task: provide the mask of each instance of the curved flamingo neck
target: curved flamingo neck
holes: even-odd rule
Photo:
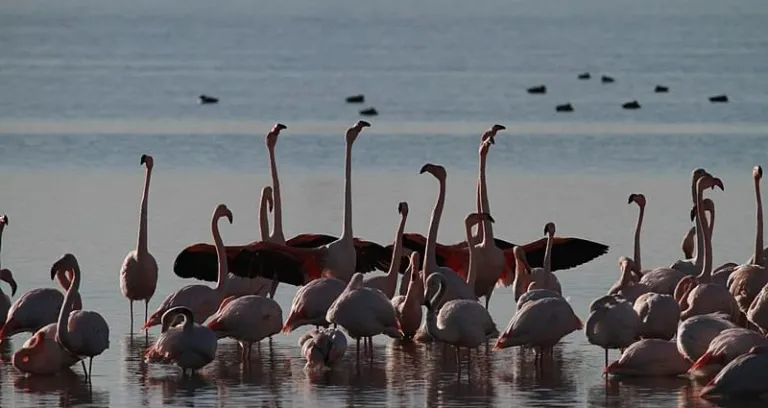
[[[352,208],[351,185],[351,166],[352,142],[349,140],[346,144],[345,161],[345,175],[344,198],[343,228],[341,238],[343,240],[350,240],[353,238],[352,223]]]
[[[56,273],[56,278],[61,287],[66,291],[70,288],[73,278],[72,280],[71,272],[65,270],[61,270]]]
[[[441,178],[438,178],[439,186],[439,194],[432,212],[430,222],[423,266],[426,276],[437,269],[436,252],[436,243],[439,224],[444,206],[446,186],[445,185],[445,179]]]
[[[515,301],[519,300],[520,296],[521,296],[527,291],[530,284],[530,279],[526,279],[529,277],[529,270],[525,260],[516,257],[516,268],[514,282],[513,281]]]
[[[479,177],[480,181],[479,183],[480,199],[482,208],[480,212],[490,214],[489,202],[487,190],[486,172],[487,154],[480,154]],[[478,232],[482,234],[482,241],[487,244],[493,242],[493,229],[491,220],[486,219],[478,223],[479,227]],[[471,246],[471,241],[467,243]]]
[[[265,241],[270,239],[269,225],[268,214],[268,210],[267,206],[269,198],[267,194],[266,188],[262,190],[262,191],[259,209],[259,218],[260,232],[261,240]]]
[[[430,300],[430,307],[428,310],[426,322],[426,328],[429,335],[435,339],[441,340],[445,339],[446,328],[441,329],[436,324],[438,310],[436,310],[435,306],[440,304],[446,291],[444,279],[441,275],[437,275],[442,279],[437,279],[438,285],[437,293]]]
[[[220,233],[218,225],[219,215],[213,217],[211,225],[212,233],[215,245],[218,262],[218,275],[215,290],[223,293],[225,286],[225,281],[228,268],[228,262],[225,248]]]
[[[402,242],[404,230],[407,217],[405,214],[401,214],[401,218],[397,229],[393,247],[392,256],[389,269],[387,273],[388,282],[392,282],[392,293],[394,293],[394,288],[397,282],[397,276],[399,272],[402,261],[402,251],[403,253]]]
[[[192,330],[194,325],[194,316],[192,312],[188,309],[184,310],[182,310],[181,313],[183,315],[184,319],[183,326],[183,330],[188,332]]]
[[[282,215],[281,196],[275,156],[275,146],[269,146],[268,151],[270,166],[270,170],[272,182],[273,196],[273,230],[271,234],[271,238],[281,243],[285,242],[282,219]]]
[[[696,227],[696,231],[695,233],[696,237],[695,256],[693,260],[695,266],[695,270],[700,271],[703,267],[703,260],[704,256],[702,254],[704,246],[704,236],[706,233],[706,231],[702,231],[700,223],[697,221],[695,225]],[[697,193],[698,180],[700,180],[704,177],[700,177],[699,179],[695,179],[692,183],[692,200],[694,204],[699,205],[700,203],[698,199],[699,195],[701,195]],[[697,209],[696,217],[698,218],[700,214]]]
[[[476,213],[484,213],[483,209],[481,195],[481,189],[480,185],[482,181],[478,178],[476,190]],[[482,241],[484,236],[484,223],[477,224],[477,229],[476,234],[472,238],[473,241],[472,244],[476,244]]]
[[[473,223],[467,222],[465,225],[465,231],[468,249],[469,258],[468,263],[468,271],[466,280],[470,287],[474,288],[477,276],[477,251],[476,247],[472,245],[472,237],[471,230]],[[483,223],[482,221],[476,223],[479,225]]]
[[[705,283],[709,281],[711,276],[712,262],[712,247],[703,205],[702,195],[705,188],[702,177],[697,181],[696,213],[697,235],[701,235],[703,239],[703,251],[699,251],[697,247],[697,260],[703,258],[701,267],[699,269],[697,261],[697,271],[699,271],[698,280]],[[700,252],[703,252],[703,256],[700,256]]]
[[[148,200],[150,183],[152,171],[152,169],[149,165],[146,170],[140,209],[140,216],[137,249],[137,255],[148,254]]]
[[[72,273],[72,283],[68,288],[61,306],[57,323],[57,328],[56,339],[59,344],[71,354],[75,354],[71,351],[68,327],[68,321],[75,302],[78,297],[81,278],[81,274],[78,262],[74,260],[71,271]]]
[[[760,187],[760,179],[755,177],[756,210],[757,208],[756,221],[756,237],[755,241],[754,264],[763,265],[763,215],[761,194]]]
[[[553,242],[553,233],[548,233],[546,246],[544,258],[543,263],[543,268],[547,273],[551,273],[551,261]]]
[[[640,241],[641,237],[641,230],[644,217],[644,206],[640,205],[638,218],[636,224],[634,236],[634,261],[637,266],[638,270],[642,270],[641,255],[641,245]]]

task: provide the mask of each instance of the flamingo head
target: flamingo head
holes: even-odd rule
[[[753,177],[755,180],[759,180],[761,179],[763,174],[762,167],[758,165],[753,168],[753,172],[752,173]]]
[[[271,186],[264,186],[262,189],[261,196],[262,194],[262,200],[266,200],[268,207],[269,212],[273,211],[274,204],[273,199],[273,190]]]
[[[494,124],[482,134],[481,138],[481,142],[489,141],[491,144],[495,144],[495,137],[498,132],[502,130],[506,130],[506,126],[499,124]]]
[[[6,226],[7,226],[9,222],[8,217],[7,215],[3,214],[4,215],[0,215],[0,232]]]
[[[233,220],[233,215],[226,205],[222,204],[219,204],[216,208],[214,212],[214,217],[215,219],[219,219],[223,217],[227,218],[230,224],[232,224]]]
[[[429,173],[439,180],[445,180],[447,176],[446,170],[443,166],[430,163],[426,163],[428,164],[423,165],[420,170],[420,174]]]
[[[554,236],[556,231],[556,228],[554,223],[553,222],[549,222],[545,225],[544,229],[544,233],[545,235]]]
[[[358,120],[352,127],[348,128],[345,134],[346,142],[349,144],[353,143],[364,128],[371,127],[371,125],[368,121]]]
[[[50,272],[51,279],[53,280],[56,276],[59,273],[73,270],[77,266],[77,261],[74,255],[70,253],[66,253],[58,260],[52,265]]]
[[[14,296],[17,290],[17,284],[12,275],[11,271],[7,269],[0,269],[0,280],[4,281],[10,285],[11,289],[11,296]]]
[[[698,168],[693,170],[692,175],[692,179],[693,183],[696,183],[701,177],[706,176],[711,176],[705,169],[701,168]]]
[[[270,130],[267,134],[265,138],[265,142],[267,147],[271,149],[275,147],[277,142],[278,137],[281,130],[288,129],[285,125],[281,123],[276,123]]]
[[[628,200],[628,204],[635,202],[640,208],[644,208],[646,205],[646,199],[644,195],[640,193],[632,193],[634,194],[630,194]]]
[[[153,167],[154,161],[152,156],[146,154],[142,154],[140,161],[141,166],[142,165],[146,165],[147,169],[152,169]]]
[[[527,257],[524,248],[520,246],[513,247],[513,252],[516,264],[519,265],[526,274],[530,274],[531,270],[530,266],[527,261]]]
[[[46,334],[42,331],[37,331],[18,351],[13,354],[11,361],[13,366],[25,373],[40,374],[50,373],[54,367],[58,369],[60,354],[59,350],[53,350],[49,345],[50,339],[46,339]]]
[[[398,213],[402,215],[403,217],[407,217],[407,216],[409,212],[409,207],[407,202],[399,202],[398,205]]]
[[[492,216],[488,213],[469,213],[465,218],[465,224],[468,229],[475,225],[483,221],[489,221],[493,224],[495,221]]]

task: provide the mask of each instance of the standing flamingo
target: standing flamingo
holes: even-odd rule
[[[696,246],[695,257],[692,259],[679,260],[673,263],[670,267],[683,273],[683,274],[693,276],[698,274],[703,265],[703,253],[704,239],[703,232],[699,227],[697,222],[696,227]],[[691,181],[691,196],[693,205],[697,203],[697,183],[699,179],[705,176],[712,177],[707,171],[701,168],[693,169]]]
[[[456,353],[456,361],[460,371],[460,348],[474,349],[491,338],[496,337],[499,333],[487,309],[475,300],[463,299],[455,299],[445,302],[441,299],[447,291],[445,275],[438,273],[433,273],[427,279],[426,285],[428,293],[437,285],[437,291],[426,303],[427,308],[426,329],[432,339],[454,346]],[[438,304],[443,304],[439,310],[434,307]],[[468,361],[468,366],[471,366],[471,352]]]
[[[399,272],[402,258],[402,242],[403,232],[408,214],[408,205],[405,201],[398,204],[398,211],[401,215],[401,219],[398,226],[395,237],[395,241],[393,245],[392,258],[389,269],[386,275],[370,277],[364,280],[364,286],[379,289],[391,300],[395,294],[397,283],[397,276]]]
[[[219,230],[218,221],[225,216],[231,224],[233,220],[232,212],[223,204],[219,204],[214,210],[211,222],[212,233],[218,256],[218,279],[215,288],[200,284],[188,285],[168,295],[158,308],[143,325],[144,330],[159,324],[162,316],[169,309],[176,306],[184,306],[192,311],[195,322],[201,323],[218,310],[219,305],[225,296],[225,292],[228,266],[223,242]]]
[[[683,374],[690,368],[690,362],[680,355],[674,342],[660,339],[643,339],[632,344],[623,352],[619,360],[608,365],[605,369],[605,373],[609,374],[627,376],[675,376]]]
[[[146,167],[146,172],[140,208],[140,216],[137,247],[126,256],[120,271],[120,286],[122,294],[129,300],[130,320],[131,333],[133,330],[133,302],[143,300],[145,304],[145,315],[144,319],[146,322],[148,315],[148,304],[156,290],[158,275],[158,266],[154,257],[148,251],[148,205],[150,181],[154,163],[153,157],[143,153],[139,162]]]
[[[768,270],[763,265],[763,216],[762,203],[760,189],[760,180],[762,176],[762,169],[760,165],[753,168],[753,176],[757,210],[755,247],[753,257],[754,263],[743,265],[734,270],[728,280],[729,290],[735,299],[741,312],[747,314],[751,304],[768,282]]]
[[[356,339],[357,345],[358,361],[360,352],[359,343],[361,338],[368,338],[370,342],[373,336],[383,334],[396,339],[403,338],[400,330],[395,311],[388,299],[382,292],[377,289],[363,287],[363,274],[355,273],[345,289],[328,309],[326,316],[326,320],[341,327],[346,330],[350,337]]]
[[[421,306],[424,301],[424,284],[420,273],[413,270],[419,262],[417,252],[411,253],[410,262],[412,266],[410,272],[410,280],[407,285],[407,290],[405,295],[396,296],[392,298],[391,302],[396,312],[396,316],[403,334],[406,339],[412,339],[421,325],[422,317],[422,311]]]
[[[89,369],[85,370],[83,361],[86,380],[90,382],[92,378],[92,362],[94,357],[100,355],[109,348],[109,327],[106,321],[98,312],[78,310],[73,310],[73,304],[78,294],[81,280],[81,271],[77,260],[73,254],[67,253],[60,258],[51,268],[51,279],[54,279],[57,274],[62,271],[70,271],[73,277],[72,282],[66,293],[58,318],[56,339],[67,352],[80,358],[89,358]]]
[[[331,277],[326,277],[313,280],[299,289],[294,297],[292,301],[291,308],[282,329],[283,333],[288,333],[304,325],[327,326],[330,324],[326,319],[326,313],[330,307],[338,297],[345,289],[347,285],[344,281]]]
[[[618,295],[627,300],[630,304],[634,304],[637,298],[644,294],[649,292],[649,288],[644,284],[639,282],[638,276],[640,274],[638,265],[632,260],[626,257],[620,257],[618,262],[622,273],[619,281],[614,284],[608,291],[608,295]]]
[[[640,320],[640,325],[638,328],[638,337],[645,339],[656,338],[666,340],[671,340],[676,333],[680,316],[680,307],[673,297],[669,295],[650,292],[640,296],[635,300],[633,308]]]
[[[739,327],[724,330],[712,339],[705,354],[700,357],[690,369],[690,373],[694,373],[695,371],[707,366],[714,366],[718,370],[740,355],[748,352],[752,347],[768,345],[768,339],[757,332],[743,328]]]
[[[11,302],[10,297],[3,292],[1,287],[0,290],[0,329],[5,323],[6,317],[11,306]],[[6,269],[0,269],[0,280],[7,282],[11,288],[11,296],[15,296],[17,289],[17,285],[10,270]],[[0,218],[0,247],[1,249],[3,231],[8,224],[8,219],[6,215],[2,215]]]
[[[585,335],[590,343],[604,348],[605,354],[605,367],[608,367],[608,349],[625,349],[637,340],[640,321],[633,308],[633,305],[625,300],[608,295],[596,300],[592,306],[593,310],[586,323]]]
[[[172,362],[182,368],[184,375],[189,369],[192,373],[213,361],[215,357],[217,348],[217,336],[212,330],[194,322],[195,317],[190,309],[184,306],[175,306],[166,310],[161,317],[163,331],[154,344],[145,351],[145,361],[150,362]],[[183,316],[183,324],[168,328],[170,324],[179,314]]]
[[[542,289],[547,289],[562,294],[562,289],[558,279],[552,272],[551,268],[552,260],[552,247],[554,242],[555,228],[555,224],[552,222],[548,222],[544,228],[544,233],[547,237],[547,244],[545,254],[543,267],[530,269],[530,280],[535,283],[537,288]]]
[[[308,361],[304,368],[311,371],[316,369],[331,368],[341,360],[346,352],[347,344],[346,338],[341,330],[330,328],[325,328],[321,329],[315,328],[308,332],[299,339],[299,345],[302,350],[302,356]]]
[[[219,338],[231,337],[239,342],[242,348],[242,358],[244,364],[249,364],[251,355],[252,344],[280,332],[283,324],[282,319],[282,310],[277,302],[270,298],[254,295],[247,295],[240,297],[229,297],[222,301],[218,311],[212,317],[206,326],[216,333]]]
[[[715,399],[719,397],[728,396],[743,398],[746,397],[753,397],[758,398],[768,394],[768,383],[766,383],[764,375],[766,366],[768,365],[768,347],[765,346],[753,347],[749,352],[738,357],[725,366],[720,372],[707,386],[702,389],[700,396],[707,399]]]

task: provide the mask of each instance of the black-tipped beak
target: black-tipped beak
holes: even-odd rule
[[[225,215],[231,225],[233,222],[233,215],[231,211],[227,211],[227,213]]]
[[[696,217],[697,208],[695,204],[690,211],[690,220],[693,221]]]
[[[359,121],[358,122],[358,126],[363,127],[361,128],[371,127],[371,125],[370,123],[366,121],[361,120]]]
[[[497,131],[500,130],[506,130],[506,127],[503,125],[499,124],[495,124],[494,127]]]
[[[419,174],[422,174],[428,171],[429,166],[428,164],[424,164],[426,165],[422,166],[419,172]]]
[[[403,213],[405,210],[406,206],[405,202],[400,202],[398,206],[398,213],[403,214]]]
[[[495,221],[493,217],[488,213],[481,213],[480,216],[481,219],[489,221],[492,223],[495,223]]]
[[[761,179],[763,175],[763,171],[761,166],[757,166],[757,169],[758,175]]]
[[[713,184],[713,189],[715,185],[721,189],[721,191],[724,191],[724,186],[722,180],[718,178],[715,178]]]
[[[142,154],[140,161],[141,166],[142,165],[145,164],[147,159],[147,155],[146,154]]]
[[[275,126],[277,130],[283,130],[287,129],[287,126],[281,123],[277,123]]]
[[[55,262],[51,268],[50,272],[50,276],[51,280],[54,280],[59,270],[59,262]]]
[[[630,194],[628,198],[628,199],[627,203],[630,204],[632,203],[635,197],[635,194]]]
[[[14,297],[17,291],[17,285],[15,281],[11,279],[9,283],[9,284],[11,287],[11,293]]]

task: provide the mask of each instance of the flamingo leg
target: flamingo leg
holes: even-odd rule
[[[357,363],[359,366],[360,356],[360,338],[358,338],[357,337],[356,342],[357,348],[356,346],[357,352]]]
[[[132,335],[133,331],[133,324],[134,326],[133,317],[133,300],[129,300],[130,319],[130,332]],[[146,323],[146,318],[145,321]]]
[[[605,350],[605,364],[604,368],[608,366],[608,350],[607,348],[603,349]]]
[[[460,379],[461,376],[461,364],[460,353],[460,349],[458,346],[456,347],[455,348],[456,362],[458,370],[458,375]]]
[[[89,360],[88,381],[91,382],[92,380],[92,367],[93,357],[90,357]]]
[[[84,360],[80,360],[83,371],[85,375],[86,381],[88,378],[88,370],[86,368]]]
[[[148,305],[149,299],[145,299],[145,317],[144,321],[145,323],[148,319]],[[131,313],[131,316],[133,320],[133,313]]]

